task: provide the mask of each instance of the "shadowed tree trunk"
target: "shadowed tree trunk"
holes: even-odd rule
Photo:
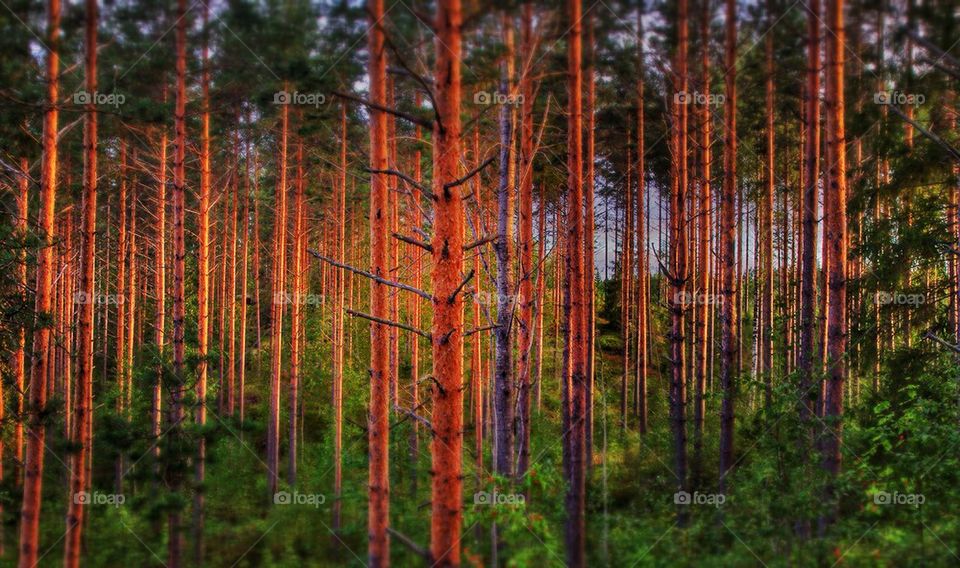
[[[722,392],[720,419],[719,491],[723,494],[727,485],[726,476],[734,464],[734,401],[736,390],[738,339],[737,271],[736,214],[736,143],[736,44],[737,40],[736,17],[736,0],[726,0],[725,57],[725,124],[724,177],[720,203],[720,288],[721,298],[720,385]]]

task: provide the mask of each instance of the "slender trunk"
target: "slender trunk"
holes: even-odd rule
[[[638,279],[640,291],[637,309],[636,374],[635,389],[636,409],[639,433],[646,434],[648,427],[647,381],[648,377],[647,360],[649,297],[649,272],[646,253],[647,245],[647,227],[645,215],[644,196],[649,201],[645,180],[645,157],[644,68],[643,25],[644,3],[641,1],[637,14],[638,35],[637,39],[638,55],[637,111],[637,156],[636,169],[638,200],[637,230],[638,236]]]
[[[512,475],[514,440],[514,393],[512,327],[514,313],[511,268],[513,249],[513,152],[513,105],[501,104],[499,111],[499,139],[500,143],[499,174],[497,193],[497,238],[494,242],[497,270],[496,280],[497,296],[497,326],[494,332],[496,347],[494,387],[495,391],[495,446],[494,467],[496,472],[505,477]],[[501,65],[500,92],[505,101],[511,93],[513,70],[513,42],[512,23],[508,16],[504,15],[503,31],[506,48]]]
[[[520,297],[519,360],[517,367],[518,397],[516,423],[516,434],[519,446],[516,472],[519,479],[527,473],[530,459],[531,377],[534,334],[534,311],[537,307],[533,286],[533,173],[534,143],[533,120],[534,93],[531,67],[533,63],[533,4],[527,1],[522,8],[521,37],[521,49],[523,65],[520,81],[520,93],[522,97],[520,149],[519,224]]]
[[[278,156],[278,172],[274,206],[275,215],[273,231],[273,249],[271,271],[271,343],[270,348],[271,356],[270,391],[267,445],[268,491],[271,498],[277,493],[279,477],[280,416],[280,400],[282,365],[282,332],[285,301],[286,248],[287,220],[287,165],[289,118],[289,105],[281,105],[281,121],[280,144]]]
[[[737,28],[736,0],[726,0],[725,61],[725,124],[724,173],[723,187],[720,203],[720,237],[721,311],[720,315],[721,337],[720,385],[723,391],[720,418],[719,492],[724,493],[726,486],[726,476],[734,464],[734,400],[736,392],[738,322],[736,256],[737,249],[735,207],[736,187],[736,56]]]
[[[349,278],[351,273],[341,270],[338,274],[337,303],[333,316],[335,323],[334,335],[336,339],[334,356],[333,391],[334,427],[334,499],[332,517],[333,528],[336,532],[340,529],[342,488],[342,402],[342,392],[344,361],[343,357],[344,353],[343,337],[344,329],[344,279]],[[345,222],[344,216],[346,185],[347,126],[346,103],[340,107],[341,128],[339,176],[336,199],[341,222],[338,227],[338,248],[339,258],[343,263],[348,261],[345,252],[346,241],[344,232]],[[415,319],[413,326],[418,327],[419,321]],[[414,286],[419,287],[419,282],[415,279]],[[417,379],[415,371],[414,376],[414,386]],[[414,359],[414,369],[416,364]]]
[[[181,404],[186,382],[184,374],[185,337],[185,235],[186,201],[185,189],[186,129],[186,14],[186,0],[178,0],[176,36],[176,61],[177,91],[175,107],[175,143],[173,205],[174,238],[173,301],[173,341],[174,373],[169,390],[171,399],[168,412],[169,427],[172,431],[166,445],[172,453],[181,434],[183,415]],[[168,565],[175,568],[180,566],[183,542],[180,509],[170,510],[168,517]],[[182,482],[182,476],[176,468],[170,468],[168,483],[172,492],[178,491]],[[177,455],[171,455],[171,459],[175,459]]]
[[[369,462],[368,543],[368,564],[373,568],[388,566],[390,562],[387,528],[389,521],[389,388],[388,327],[383,324],[371,321],[370,328],[371,363],[370,368],[370,405],[368,423]],[[386,174],[373,174],[371,180],[370,218],[371,264],[372,273],[386,279],[389,269],[387,265],[388,191]],[[368,75],[371,102],[382,107],[386,102],[386,60],[384,31],[380,23],[384,16],[384,0],[368,0],[369,19],[373,25],[368,29],[369,49]],[[387,113],[370,108],[370,168],[376,170],[387,170]],[[371,312],[374,317],[385,318],[388,314],[387,286],[371,280]]]
[[[816,394],[813,390],[814,323],[816,304],[816,236],[819,213],[818,195],[820,128],[820,38],[820,0],[810,0],[808,5],[807,34],[808,57],[805,113],[804,182],[802,201],[802,223],[800,303],[800,343],[798,347],[800,379],[799,385],[801,405],[799,410],[802,419],[806,421],[813,416]]]
[[[846,317],[847,236],[846,215],[846,199],[847,195],[844,115],[844,57],[843,0],[829,0],[827,4],[827,20],[825,101],[827,148],[827,162],[830,171],[829,180],[830,190],[824,207],[827,214],[824,237],[828,244],[829,254],[827,261],[827,283],[829,291],[827,323],[827,348],[828,374],[825,395],[824,419],[831,432],[824,434],[824,468],[835,478],[840,471],[843,404],[843,388],[847,340]],[[836,514],[835,489],[831,482],[826,490],[831,511],[826,514],[825,522],[830,523]]]
[[[461,153],[460,143],[461,129],[460,109],[461,97],[461,73],[460,69],[462,13],[460,0],[439,0],[434,26],[437,39],[437,47],[434,90],[438,120],[434,128],[434,167],[433,192],[436,197],[433,247],[433,365],[435,382],[433,388],[433,438],[431,446],[433,474],[432,484],[431,553],[433,566],[459,566],[461,553],[463,407],[462,391],[463,339],[463,297],[459,289],[462,276],[464,215],[460,188],[448,185],[457,178]]]
[[[303,222],[304,206],[303,138],[297,137],[294,216],[294,229],[293,234],[291,298],[292,298],[291,319],[290,381],[289,401],[288,458],[287,482],[291,487],[296,486],[298,450],[297,438],[298,424],[301,353],[302,348],[301,335],[304,297],[302,293],[303,283],[303,270],[304,226]]]
[[[694,438],[694,457],[693,461],[695,482],[699,483],[702,470],[701,464],[705,415],[705,396],[708,362],[709,345],[707,339],[707,323],[712,306],[710,269],[711,219],[711,143],[710,72],[709,44],[710,2],[706,0],[703,4],[700,25],[700,32],[702,44],[701,51],[702,96],[704,101],[700,108],[700,138],[701,168],[698,221],[699,225],[698,279],[696,291],[693,296],[694,306],[697,315],[695,325],[695,351],[696,355],[695,372]]]
[[[86,500],[77,498],[86,491],[89,483],[87,476],[87,458],[91,450],[89,433],[92,420],[90,400],[93,384],[93,342],[95,279],[97,183],[97,115],[95,106],[91,100],[85,107],[84,136],[83,206],[80,283],[76,297],[84,301],[73,302],[80,305],[78,369],[74,405],[73,425],[70,437],[75,449],[71,462],[70,487],[64,557],[64,568],[79,568]],[[85,0],[85,87],[88,93],[95,93],[97,88],[97,51],[98,9],[97,0]]]
[[[594,235],[595,231],[594,206],[595,103],[596,95],[595,72],[594,74],[595,56],[594,24],[592,13],[586,15],[586,40],[587,60],[584,78],[586,85],[586,96],[583,110],[586,120],[584,168],[583,174],[584,208],[584,255],[583,282],[585,298],[584,315],[586,360],[585,409],[585,458],[588,469],[593,464],[593,399],[595,363],[595,266]],[[642,185],[638,178],[638,186]]]
[[[586,391],[587,385],[586,306],[584,300],[584,226],[582,169],[583,165],[582,100],[583,73],[582,68],[582,6],[580,0],[568,0],[569,29],[568,33],[567,78],[568,109],[567,154],[566,280],[564,294],[564,352],[563,393],[564,441],[563,456],[568,484],[566,499],[566,526],[565,533],[567,566],[582,568],[586,563],[585,549],[586,541],[585,510],[586,492],[585,475]]]
[[[762,268],[762,283],[759,326],[761,339],[759,351],[760,368],[765,386],[765,402],[767,407],[772,406],[772,342],[773,320],[772,314],[773,302],[773,219],[774,197],[774,150],[775,146],[774,115],[774,68],[773,33],[767,33],[765,40],[765,56],[766,60],[765,95],[766,126],[765,138],[766,146],[763,203],[761,207],[761,219],[760,228]],[[767,0],[768,18],[773,19],[773,0]]]
[[[14,426],[14,445],[13,456],[17,469],[15,484],[19,486],[23,480],[23,442],[24,402],[26,366],[26,328],[22,325],[18,327],[16,348],[13,357],[14,378],[16,391],[16,418]],[[17,211],[16,230],[24,245],[28,236],[29,170],[29,164],[27,158],[23,157],[20,162],[19,191],[17,195]],[[18,255],[17,272],[18,293],[25,306],[27,301],[27,259],[25,245]]]

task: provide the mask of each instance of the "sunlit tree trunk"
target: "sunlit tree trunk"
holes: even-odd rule
[[[334,348],[333,367],[334,453],[334,495],[332,523],[335,531],[340,529],[342,488],[342,406],[343,402],[342,391],[344,364],[344,345],[343,341],[344,325],[344,278],[350,278],[351,273],[340,271],[337,277],[337,304],[333,313],[335,325],[334,334],[336,342]],[[340,108],[341,132],[339,166],[339,176],[335,199],[341,222],[338,227],[338,259],[342,262],[349,262],[345,253],[346,243],[344,228],[347,222],[344,218],[346,185],[347,130],[346,103]],[[414,326],[418,327],[419,321],[415,319]],[[417,379],[416,372],[414,372],[414,385]],[[416,361],[414,357],[414,369],[416,369]],[[414,286],[419,287],[416,279]],[[420,270],[416,270],[417,278]],[[413,351],[416,353],[416,343]]]
[[[765,102],[766,122],[765,143],[766,147],[763,202],[760,208],[761,215],[760,230],[761,249],[760,254],[763,264],[761,269],[762,279],[759,326],[760,334],[759,357],[760,367],[765,387],[765,402],[768,407],[772,404],[772,375],[773,287],[773,220],[775,171],[774,164],[775,133],[774,128],[774,66],[773,33],[767,33],[765,40]],[[767,17],[772,20],[774,7],[772,0],[766,2]]]
[[[701,49],[701,86],[704,102],[700,107],[700,136],[701,176],[699,182],[699,206],[698,227],[699,231],[698,274],[697,288],[693,296],[694,305],[697,315],[695,323],[695,360],[694,443],[693,463],[695,482],[700,482],[704,424],[706,408],[705,401],[709,349],[707,327],[710,312],[713,307],[711,292],[710,258],[712,226],[711,219],[712,200],[711,191],[711,127],[710,88],[709,27],[711,16],[709,1],[703,3],[700,21]]]
[[[388,330],[386,325],[371,321],[370,328],[371,361],[370,366],[370,403],[368,423],[369,467],[368,536],[368,564],[373,568],[388,566],[390,559],[387,529],[389,522],[389,381]],[[370,196],[371,271],[378,277],[387,278],[388,192],[386,174],[372,174]],[[370,99],[373,104],[383,106],[386,102],[386,59],[384,30],[381,23],[384,17],[384,0],[368,0],[368,15],[372,24],[368,30],[369,50],[368,74]],[[370,169],[387,170],[387,117],[385,112],[370,108]],[[387,286],[371,280],[371,312],[374,317],[385,318],[388,314]]]
[[[843,385],[845,374],[847,338],[846,319],[847,236],[846,213],[847,196],[844,114],[844,73],[845,45],[843,23],[843,0],[827,0],[826,27],[825,96],[824,101],[827,143],[826,162],[829,166],[829,191],[825,205],[826,220],[824,237],[828,244],[827,283],[829,291],[827,323],[827,350],[828,374],[825,395],[824,419],[831,431],[824,434],[824,467],[834,478],[838,475],[841,465],[841,441],[843,406]],[[826,514],[825,520],[830,523],[836,514],[835,491],[832,483],[827,486],[831,511]]]
[[[282,332],[285,301],[286,247],[287,221],[287,163],[289,120],[289,105],[281,105],[281,129],[279,142],[277,183],[275,193],[274,209],[275,213],[273,232],[273,251],[271,265],[271,362],[267,449],[268,491],[271,497],[276,494],[279,480],[280,414],[280,401],[282,362]]]
[[[582,64],[582,6],[580,0],[567,0],[568,14],[567,93],[568,99],[567,144],[567,215],[565,220],[566,240],[566,278],[564,294],[564,320],[566,332],[564,336],[564,371],[562,375],[562,405],[564,440],[563,457],[568,485],[566,497],[566,526],[565,533],[567,565],[576,568],[585,566],[586,523],[585,518],[586,487],[585,480],[585,456],[587,365],[586,327],[587,317],[585,312],[583,250],[584,227],[582,169],[583,165],[582,98],[583,77]]]
[[[17,466],[15,485],[19,486],[23,480],[23,434],[24,404],[26,365],[25,357],[26,343],[26,331],[23,325],[18,327],[16,346],[12,360],[14,373],[16,419],[14,425],[14,442],[13,457]],[[29,164],[26,157],[22,157],[20,161],[20,174],[18,180],[18,192],[16,201],[17,209],[17,217],[15,227],[17,234],[25,244],[28,233],[28,195],[30,178],[29,173]],[[27,262],[26,247],[19,252],[16,270],[19,295],[25,306],[27,302]]]
[[[644,196],[648,199],[645,175],[644,54],[643,41],[643,26],[644,2],[641,1],[637,14],[638,35],[637,40],[638,58],[637,105],[638,110],[637,139],[637,156],[636,169],[639,212],[637,216],[638,250],[638,279],[640,291],[637,309],[636,373],[635,390],[636,410],[639,433],[646,434],[648,425],[647,380],[648,376],[647,361],[647,348],[649,329],[648,315],[649,311],[649,272],[646,253],[647,241],[646,209],[644,205]]]
[[[588,469],[593,465],[593,431],[594,427],[593,402],[596,328],[595,323],[595,266],[594,236],[595,230],[594,181],[596,84],[594,67],[596,56],[593,15],[589,13],[586,17],[586,66],[584,73],[586,96],[583,110],[586,122],[585,129],[585,154],[583,162],[584,217],[585,221],[584,232],[584,307],[586,352],[585,415],[585,458]],[[643,185],[638,179],[638,187]],[[637,287],[638,291],[642,284]]]
[[[303,318],[303,304],[305,299],[302,293],[303,285],[303,262],[304,234],[305,228],[303,223],[304,203],[303,138],[297,137],[294,215],[293,248],[291,255],[292,265],[291,297],[292,301],[291,312],[290,387],[289,394],[288,457],[287,482],[291,487],[296,485],[297,475],[298,446],[297,442],[301,361],[302,353],[301,331]],[[337,317],[335,311],[333,317]]]
[[[434,167],[433,192],[436,197],[434,206],[433,271],[433,326],[432,335],[434,383],[433,387],[432,494],[431,541],[430,550],[434,566],[459,566],[461,553],[462,490],[463,401],[462,397],[463,335],[463,296],[459,289],[462,278],[464,217],[460,186],[452,185],[457,178],[461,153],[460,143],[461,127],[460,111],[461,93],[461,33],[462,17],[460,0],[439,0],[434,25],[437,38],[434,93],[438,120],[434,128]]]
[[[71,461],[70,488],[67,518],[67,533],[65,537],[64,568],[79,568],[82,546],[82,532],[85,514],[85,501],[72,497],[87,491],[89,481],[87,477],[87,459],[91,450],[89,433],[92,420],[91,396],[93,384],[93,343],[95,280],[97,181],[97,110],[91,100],[86,106],[84,118],[84,156],[82,214],[82,231],[80,281],[77,297],[84,300],[76,303],[80,306],[78,334],[79,343],[77,381],[74,396],[74,410],[71,440],[75,448]],[[97,53],[98,9],[97,0],[85,0],[85,89],[89,94],[97,91]]]

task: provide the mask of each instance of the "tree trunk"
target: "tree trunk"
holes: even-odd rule
[[[495,443],[494,470],[503,477],[510,477],[513,471],[514,429],[514,394],[512,324],[514,317],[513,287],[511,279],[513,238],[513,149],[513,105],[501,104],[499,110],[499,176],[497,192],[497,238],[494,242],[497,270],[496,280],[497,300],[497,326],[494,331],[496,347],[494,386],[495,392]],[[505,50],[501,64],[500,91],[504,101],[510,97],[513,72],[513,42],[512,23],[505,13],[503,26]]]
[[[530,459],[531,377],[534,334],[534,311],[537,307],[533,286],[533,173],[534,143],[533,120],[534,93],[531,67],[534,61],[533,28],[533,4],[527,1],[522,8],[521,37],[521,49],[523,65],[520,81],[520,93],[522,97],[520,151],[519,218],[520,294],[519,361],[517,367],[518,397],[516,423],[516,434],[519,446],[516,472],[519,479],[527,473]]]
[[[84,138],[83,207],[80,282],[78,293],[80,312],[78,332],[79,344],[77,381],[74,396],[73,425],[70,438],[75,448],[71,462],[70,487],[64,557],[64,568],[79,568],[82,549],[82,535],[86,501],[74,497],[87,491],[89,481],[87,477],[87,459],[91,449],[90,426],[92,419],[90,400],[93,384],[93,343],[95,280],[97,181],[97,114],[96,107],[91,100],[85,107]],[[97,49],[98,11],[97,0],[85,0],[85,88],[88,93],[95,93],[97,88]]]
[[[462,510],[462,434],[463,297],[459,289],[462,278],[464,213],[459,187],[449,185],[457,178],[459,169],[461,124],[460,116],[461,86],[460,66],[462,17],[460,0],[439,0],[434,25],[437,41],[434,94],[436,98],[438,120],[434,128],[434,167],[433,192],[436,197],[433,248],[433,321],[432,342],[434,379],[433,394],[433,437],[431,448],[433,471],[432,487],[431,552],[433,565],[445,567],[460,565]]]
[[[829,0],[827,4],[827,20],[825,101],[827,146],[826,162],[829,166],[829,191],[825,206],[826,217],[825,236],[829,250],[827,262],[827,283],[829,292],[827,323],[827,351],[828,373],[825,395],[824,419],[831,432],[824,434],[824,468],[835,478],[840,472],[843,404],[843,385],[845,376],[847,336],[846,311],[847,244],[846,203],[847,198],[844,113],[844,57],[843,0]],[[836,515],[835,490],[831,481],[827,489],[827,498],[831,510],[825,516],[825,522],[830,523]]]
[[[290,387],[289,396],[288,462],[287,483],[292,487],[296,486],[298,450],[297,439],[299,406],[300,370],[302,351],[301,335],[303,315],[303,304],[305,300],[303,293],[303,270],[304,226],[303,222],[304,206],[303,138],[298,136],[297,142],[293,240],[291,296],[292,300],[291,313]]]
[[[726,488],[726,476],[734,464],[734,401],[736,392],[738,320],[736,254],[736,220],[735,215],[736,181],[736,56],[737,28],[736,0],[726,0],[725,61],[725,125],[724,178],[720,206],[720,214],[721,310],[720,318],[721,336],[720,386],[723,391],[720,418],[719,492],[723,493]]]
[[[587,318],[584,297],[584,225],[582,171],[583,164],[582,101],[583,74],[582,69],[582,6],[580,0],[568,0],[568,25],[567,82],[568,106],[567,157],[566,280],[564,298],[564,353],[563,392],[564,440],[563,455],[568,485],[566,497],[566,560],[569,567],[582,568],[586,564],[585,551],[586,538],[585,513],[586,490],[585,479],[585,456],[587,365],[586,326]]]
[[[649,272],[646,253],[648,240],[644,201],[647,192],[645,174],[644,54],[643,41],[643,23],[644,5],[641,1],[637,14],[638,38],[637,36],[638,59],[637,107],[638,109],[636,174],[637,178],[638,205],[639,209],[637,217],[638,249],[638,279],[640,290],[637,312],[637,335],[635,397],[639,433],[646,434],[648,426],[647,380],[648,376],[647,359],[649,296]]]
[[[800,399],[802,403],[799,409],[801,417],[805,422],[813,416],[816,394],[813,390],[813,366],[815,331],[814,323],[816,304],[816,256],[817,226],[819,214],[818,191],[820,131],[820,38],[820,0],[810,0],[808,7],[807,30],[807,54],[808,58],[805,112],[804,183],[802,200],[801,287],[799,364],[800,378]]]
[[[370,405],[368,423],[369,460],[368,549],[368,564],[373,568],[387,567],[390,562],[387,528],[389,521],[389,378],[388,327],[383,324],[371,321]],[[388,193],[386,174],[372,174],[371,181],[370,216],[371,268],[374,274],[382,278],[387,277]],[[372,24],[368,31],[369,47],[369,90],[371,102],[382,107],[386,102],[386,62],[384,30],[380,23],[384,16],[383,0],[368,0],[369,17]],[[370,108],[370,169],[387,170],[387,115],[382,111]],[[374,317],[385,318],[388,314],[387,286],[371,280],[371,312]]]
[[[696,356],[695,371],[694,438],[694,479],[697,483],[701,482],[703,435],[705,416],[705,396],[709,351],[707,323],[712,306],[710,269],[711,221],[712,198],[711,193],[711,127],[710,92],[710,69],[709,46],[710,2],[703,3],[700,25],[700,32],[702,44],[701,51],[702,96],[704,101],[700,108],[700,135],[701,169],[698,219],[699,223],[698,281],[696,291],[693,296],[694,306],[697,315],[695,323],[695,350]]]

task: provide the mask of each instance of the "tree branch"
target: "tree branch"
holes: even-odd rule
[[[387,527],[387,531],[400,542],[410,549],[411,551],[425,559],[428,563],[432,563],[431,555],[429,550],[417,544],[409,537],[391,527]]]
[[[463,338],[468,337],[477,333],[490,330],[495,329],[499,327],[499,325],[490,325],[468,330],[463,333]]]
[[[385,279],[374,274],[339,262],[331,258],[325,256],[312,249],[307,250],[313,256],[332,265],[355,273],[364,276],[382,284],[414,293],[429,301],[433,300],[432,296],[426,292],[417,288],[404,284]]]
[[[433,249],[431,245],[427,243],[421,241],[409,236],[394,232],[392,236],[398,240],[421,248],[427,251],[432,253]]]
[[[350,309],[346,309],[345,312],[350,315],[370,320],[378,323],[395,327],[420,335],[428,340],[432,340],[432,336],[428,333],[415,327],[398,322],[381,318],[361,312],[355,311]]]
[[[494,241],[499,237],[494,234],[474,241],[468,244],[463,246],[463,251],[468,251],[486,244]]]
[[[404,173],[394,169],[379,170],[368,168],[364,168],[368,173],[375,174],[380,174],[391,175],[399,178],[418,189],[428,197],[432,199],[436,199],[429,187],[421,183]]]
[[[492,156],[478,166],[459,179],[449,182],[444,185],[445,190],[464,184],[470,179],[479,173],[485,168],[495,161],[496,157]]]
[[[339,91],[333,91],[333,95],[338,97],[356,102],[377,110],[390,114],[427,129],[433,129],[433,123],[420,117],[389,107],[377,104],[357,96]]]
[[[467,275],[462,281],[459,285],[451,294],[448,299],[448,304],[453,304],[457,296],[462,290],[466,285],[475,275],[475,270],[471,269]]]

